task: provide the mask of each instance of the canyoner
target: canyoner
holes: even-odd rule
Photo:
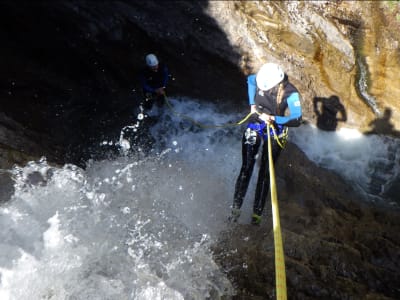
[[[297,127],[301,125],[302,117],[302,113],[300,95],[296,87],[290,83],[287,74],[285,74],[281,66],[274,63],[266,63],[260,69],[257,74],[253,74],[248,76],[247,84],[248,88],[248,98],[251,116],[248,119],[248,123],[242,137],[242,163],[240,171],[236,181],[230,220],[233,222],[237,222],[240,216],[244,198],[246,194],[257,158],[260,147],[262,149],[261,162],[259,170],[257,184],[255,193],[251,223],[255,225],[260,225],[270,184],[270,173],[267,167],[269,160],[267,139],[272,136],[271,149],[271,158],[274,164],[280,155],[285,145],[288,135],[288,127]],[[288,109],[289,114],[285,114]]]
[[[276,299],[287,300],[285,263],[280,222],[274,165],[285,146],[288,136],[288,127],[299,127],[302,120],[302,112],[299,92],[289,81],[281,66],[274,63],[265,63],[257,74],[248,76],[248,93],[250,109],[249,122],[242,138],[242,165],[235,186],[234,196],[231,213],[229,220],[236,223],[240,217],[242,204],[247,191],[259,150],[262,143],[262,153],[257,184],[255,194],[251,224],[260,225],[269,189],[270,190],[273,220],[275,269]],[[289,114],[284,113],[289,109]]]

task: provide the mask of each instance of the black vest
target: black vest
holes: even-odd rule
[[[255,97],[254,102],[255,100],[256,110],[260,113],[265,113],[271,115],[285,116],[283,115],[288,106],[287,102],[287,98],[293,93],[298,93],[298,91],[290,82],[286,81],[284,84],[284,89],[282,99],[278,108],[277,100],[277,96],[278,88],[273,88],[267,91],[263,91],[257,88]]]

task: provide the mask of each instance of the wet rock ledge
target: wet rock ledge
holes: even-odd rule
[[[359,196],[354,193],[351,187],[338,176],[316,166],[308,160],[302,152],[294,145],[289,144],[282,155],[277,167],[277,177],[279,208],[286,268],[288,299],[399,299],[400,295],[400,275],[398,271],[400,267],[400,213],[398,209],[380,207],[362,202]],[[215,259],[235,285],[238,292],[234,299],[275,299],[274,235],[273,235],[271,205],[267,202],[267,215],[260,227],[243,224],[234,225],[231,230],[222,233],[219,241],[214,247]]]

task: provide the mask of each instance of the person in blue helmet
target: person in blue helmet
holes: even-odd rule
[[[167,66],[159,61],[156,55],[151,53],[146,55],[145,59],[146,65],[141,71],[139,75],[139,79],[142,87],[144,98],[144,108],[151,109],[154,102],[157,106],[161,106],[163,104],[165,97],[165,93],[169,77],[169,71]]]
[[[270,182],[269,173],[268,150],[268,133],[271,136],[272,154],[274,164],[279,156],[284,145],[283,139],[287,138],[287,127],[298,127],[301,123],[302,115],[302,111],[299,93],[295,86],[290,83],[287,76],[280,65],[273,63],[265,63],[256,74],[249,75],[247,80],[249,104],[252,115],[250,116],[248,124],[242,138],[242,165],[235,185],[234,196],[230,220],[235,223],[240,215],[240,211],[252,174],[256,159],[257,154],[262,144],[261,166],[260,164],[253,208],[253,213],[251,223],[255,225],[260,224],[263,211],[268,194]],[[270,123],[270,132],[267,132],[267,123]]]

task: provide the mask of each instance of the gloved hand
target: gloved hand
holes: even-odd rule
[[[263,113],[260,116],[259,114],[259,119],[260,119],[266,123],[270,123],[274,122],[275,118],[273,115],[270,115]]]

